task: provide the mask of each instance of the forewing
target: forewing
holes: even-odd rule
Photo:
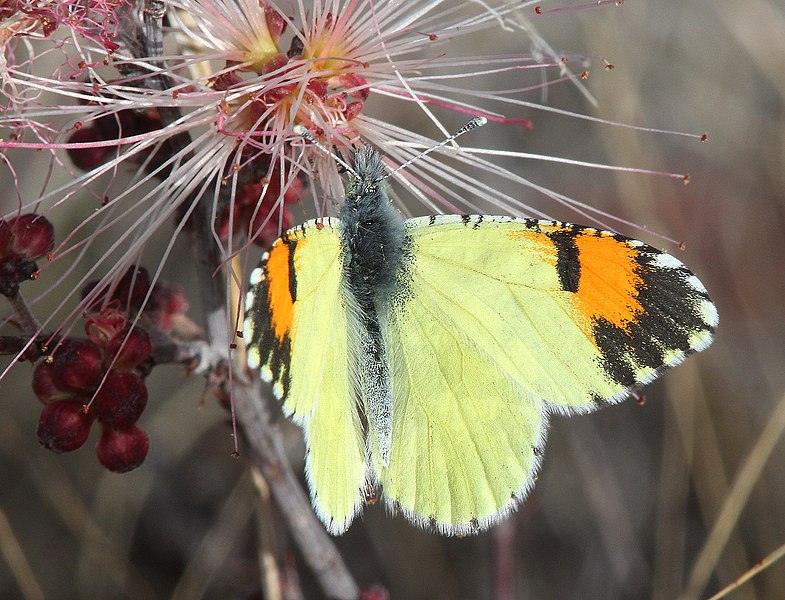
[[[244,337],[248,345],[248,363],[251,368],[258,368],[263,379],[272,383],[274,395],[283,403],[283,411],[304,429],[307,449],[306,472],[315,509],[330,531],[336,533],[344,531],[361,506],[366,477],[364,441],[355,403],[356,394],[349,366],[347,315],[342,287],[339,232],[336,221],[326,219],[322,221],[311,221],[289,231],[273,245],[251,277],[252,287],[247,297]]]
[[[441,298],[440,306],[466,337],[495,360],[499,368],[522,388],[561,410],[590,410],[600,404],[625,398],[632,389],[652,380],[663,369],[680,363],[687,355],[709,346],[718,316],[701,282],[676,259],[640,242],[611,233],[564,223],[474,216],[415,219],[407,221],[412,242],[411,280]]]

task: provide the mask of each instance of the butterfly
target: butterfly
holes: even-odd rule
[[[481,215],[441,215],[404,219],[387,199],[385,168],[377,151],[366,147],[355,152],[353,175],[338,217],[312,220],[286,231],[271,247],[251,276],[243,331],[250,369],[258,369],[289,417],[303,428],[307,448],[306,476],[314,509],[330,533],[344,533],[372,491],[380,490],[386,506],[421,527],[445,534],[465,535],[485,530],[512,512],[532,488],[543,451],[549,414],[585,413],[618,402],[710,343],[719,317],[702,283],[677,259],[646,244],[609,232],[563,222]]]

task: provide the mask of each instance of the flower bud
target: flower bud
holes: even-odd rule
[[[119,300],[124,308],[128,303],[133,308],[140,308],[150,288],[150,280],[148,271],[143,267],[131,267],[122,277],[114,291],[113,298]]]
[[[127,331],[128,319],[126,315],[111,305],[98,312],[91,314],[86,318],[85,329],[86,334],[90,340],[99,346],[105,348],[119,335]],[[110,356],[114,356],[113,352]]]
[[[117,148],[111,145],[101,146],[90,146],[86,144],[97,142],[102,142],[106,139],[102,132],[95,126],[87,126],[75,131],[69,136],[68,141],[71,144],[85,144],[85,146],[68,148],[67,152],[71,160],[78,169],[87,172],[92,170],[106,163],[111,157],[117,153]]]

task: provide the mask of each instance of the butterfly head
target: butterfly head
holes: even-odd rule
[[[370,147],[362,147],[355,152],[353,163],[353,173],[346,187],[346,202],[352,204],[367,203],[371,198],[386,197],[384,180],[387,176],[387,171],[378,152]]]

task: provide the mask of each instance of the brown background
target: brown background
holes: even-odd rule
[[[531,19],[546,39],[560,51],[600,55],[616,65],[612,72],[593,67],[586,86],[600,104],[594,108],[569,84],[549,90],[547,104],[623,123],[709,134],[709,142],[584,122],[548,113],[518,109],[514,116],[534,119],[533,132],[491,125],[473,135],[472,146],[499,146],[590,161],[690,173],[691,185],[653,176],[614,173],[529,161],[504,163],[534,181],[687,244],[685,252],[632,226],[618,230],[674,252],[701,277],[719,307],[720,323],[715,345],[648,388],[644,406],[630,402],[587,417],[553,419],[540,481],[525,505],[505,525],[471,539],[444,539],[418,531],[374,506],[337,542],[349,566],[362,585],[378,581],[402,599],[573,598],[677,598],[705,598],[785,543],[785,446],[780,439],[785,420],[783,345],[785,336],[785,8],[774,0],[696,0],[681,2],[629,1],[619,6]],[[103,472],[92,453],[95,438],[73,456],[54,456],[38,446],[34,433],[40,407],[29,388],[30,366],[21,364],[0,386],[0,597],[20,596],[8,562],[16,539],[47,598],[230,598],[253,592],[258,572],[255,544],[256,495],[242,462],[233,460],[225,414],[210,399],[200,409],[201,381],[183,379],[175,368],[156,369],[149,381],[152,399],[142,421],[153,442],[145,467],[121,477]],[[785,598],[785,564],[777,564],[729,597],[747,600]],[[482,53],[522,51],[520,38],[482,39]],[[533,194],[526,200],[554,217],[573,220],[576,216]],[[189,257],[184,245],[167,269],[166,278],[181,280]],[[302,460],[301,435],[295,427],[285,424],[293,462]],[[309,573],[299,568],[307,597],[319,597]],[[417,131],[418,125],[401,114],[390,119]],[[64,214],[58,228],[72,227],[79,215]],[[369,113],[389,117],[384,105],[369,103]],[[712,534],[722,514],[728,535]],[[41,280],[28,289],[46,290]],[[6,196],[6,210],[16,201]]]

